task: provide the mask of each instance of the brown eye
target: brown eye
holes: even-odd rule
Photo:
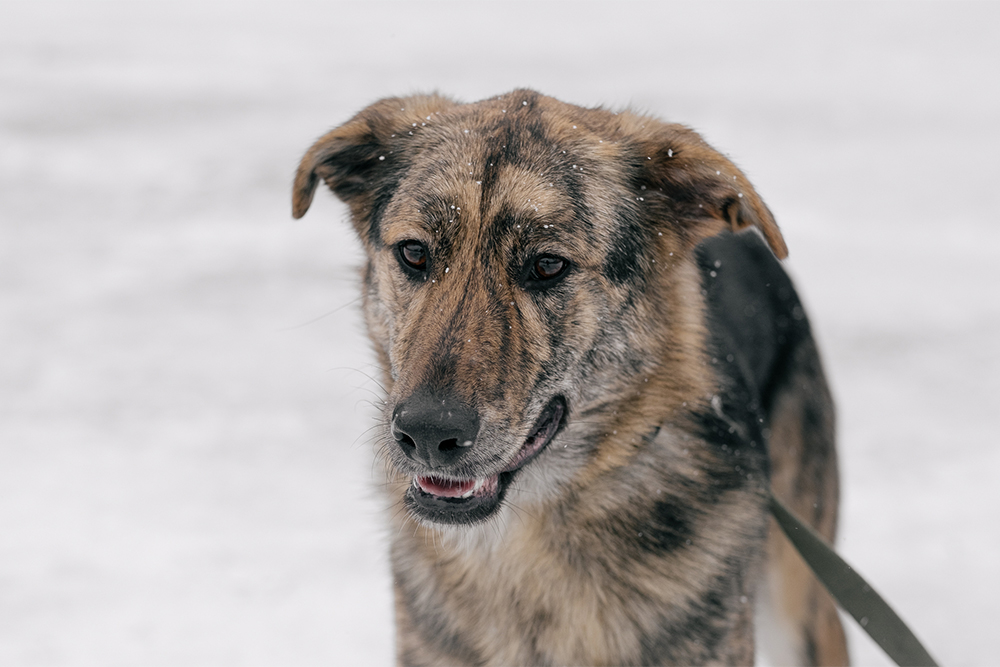
[[[536,259],[534,266],[535,273],[538,278],[544,280],[548,280],[553,278],[560,274],[563,270],[565,265],[565,261],[557,257],[547,256],[543,256]]]
[[[399,256],[404,265],[409,268],[416,271],[422,271],[426,268],[427,260],[427,249],[420,241],[408,240],[400,243],[398,247]]]
[[[553,285],[566,274],[570,264],[568,260],[554,255],[540,255],[530,262],[526,274],[525,287],[532,290],[545,289]]]

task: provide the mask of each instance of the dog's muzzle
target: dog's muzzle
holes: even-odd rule
[[[566,403],[564,397],[553,398],[542,411],[530,433],[519,449],[501,470],[474,477],[456,477],[454,470],[473,449],[479,429],[478,414],[458,401],[444,397],[421,393],[396,406],[390,427],[398,445],[406,456],[428,470],[426,474],[416,474],[404,500],[409,509],[420,518],[434,523],[455,524],[470,524],[484,520],[498,510],[505,494],[516,474],[542,452],[562,426],[566,412]]]

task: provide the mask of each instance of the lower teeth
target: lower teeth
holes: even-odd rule
[[[477,491],[482,488],[485,483],[485,478],[477,478],[474,486],[470,490],[463,494],[462,494],[461,498],[466,498],[470,497]]]

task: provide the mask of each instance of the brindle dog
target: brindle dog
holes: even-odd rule
[[[838,486],[831,399],[803,308],[778,260],[788,253],[771,214],[742,172],[690,129],[634,113],[581,108],[524,89],[469,105],[433,95],[380,100],[318,140],[303,157],[294,183],[293,216],[305,215],[320,179],[346,204],[365,251],[363,310],[387,389],[378,441],[391,508],[398,661],[406,665],[752,664],[756,624],[788,640],[776,658],[810,664],[846,664],[846,644],[834,605],[768,517],[768,489],[833,541],[837,518]],[[774,619],[763,625],[753,612],[764,600]]]

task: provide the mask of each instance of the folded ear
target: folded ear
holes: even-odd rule
[[[428,122],[428,117],[454,105],[453,101],[437,95],[417,95],[404,98],[386,98],[367,107],[345,124],[324,135],[303,156],[297,171],[293,187],[292,201],[294,218],[301,218],[308,210],[318,183],[322,179],[338,197],[350,206],[357,222],[368,216],[375,192],[394,174],[398,176],[402,162],[398,148],[405,145],[404,137],[413,125]]]
[[[772,215],[743,173],[729,160],[711,147],[695,132],[681,125],[663,123],[647,118],[635,118],[643,127],[633,135],[638,137],[641,178],[648,189],[662,191],[673,203],[672,209],[675,215],[679,213],[686,232],[697,242],[727,227],[735,232],[751,226],[759,230],[778,259],[784,259],[788,253],[786,244]]]

